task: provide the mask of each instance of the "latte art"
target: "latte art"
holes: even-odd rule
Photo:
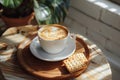
[[[48,27],[44,27],[39,33],[39,35],[42,39],[47,40],[59,40],[64,38],[68,35],[68,31],[67,33],[66,29],[63,28],[58,26],[46,26]]]

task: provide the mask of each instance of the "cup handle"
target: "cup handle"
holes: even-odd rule
[[[75,42],[76,40],[76,34],[75,33],[71,33],[70,35],[74,40]]]

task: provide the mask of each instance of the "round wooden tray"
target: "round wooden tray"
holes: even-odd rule
[[[18,48],[19,49],[17,55],[18,60],[22,67],[26,70],[33,75],[38,77],[39,78],[43,80],[56,80],[60,79],[58,80],[64,79],[66,80],[67,78],[67,80],[71,78],[77,77],[78,76],[82,73],[88,68],[86,67],[87,68],[83,68],[83,69],[73,73],[69,73],[66,68],[63,62],[64,61],[50,62],[44,61],[37,58],[32,55],[30,49],[29,50],[29,45],[31,42],[31,40],[26,40],[20,44]],[[82,39],[77,36],[76,41],[76,50],[79,50],[80,52],[84,52],[84,54],[88,60],[87,66],[88,64],[89,66],[89,50],[86,44]]]

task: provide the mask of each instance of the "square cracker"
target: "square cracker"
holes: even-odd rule
[[[75,52],[72,56],[68,57],[69,58],[63,61],[68,71],[71,73],[75,72],[84,68],[87,67],[86,61],[87,62],[88,61],[84,54],[85,53]]]

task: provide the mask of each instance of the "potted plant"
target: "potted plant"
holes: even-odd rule
[[[69,6],[69,0],[0,0],[0,7],[2,11],[1,12],[1,17],[5,23],[9,26],[16,26],[25,25],[29,23],[30,23],[30,21],[34,18],[33,16],[35,15],[35,18],[38,24],[48,24],[59,23],[63,22],[67,13]],[[16,22],[17,20],[18,18],[18,22]],[[12,22],[13,19],[14,20],[16,21],[14,21]],[[11,19],[8,18],[12,18],[12,20]],[[6,21],[9,20],[8,22]]]

